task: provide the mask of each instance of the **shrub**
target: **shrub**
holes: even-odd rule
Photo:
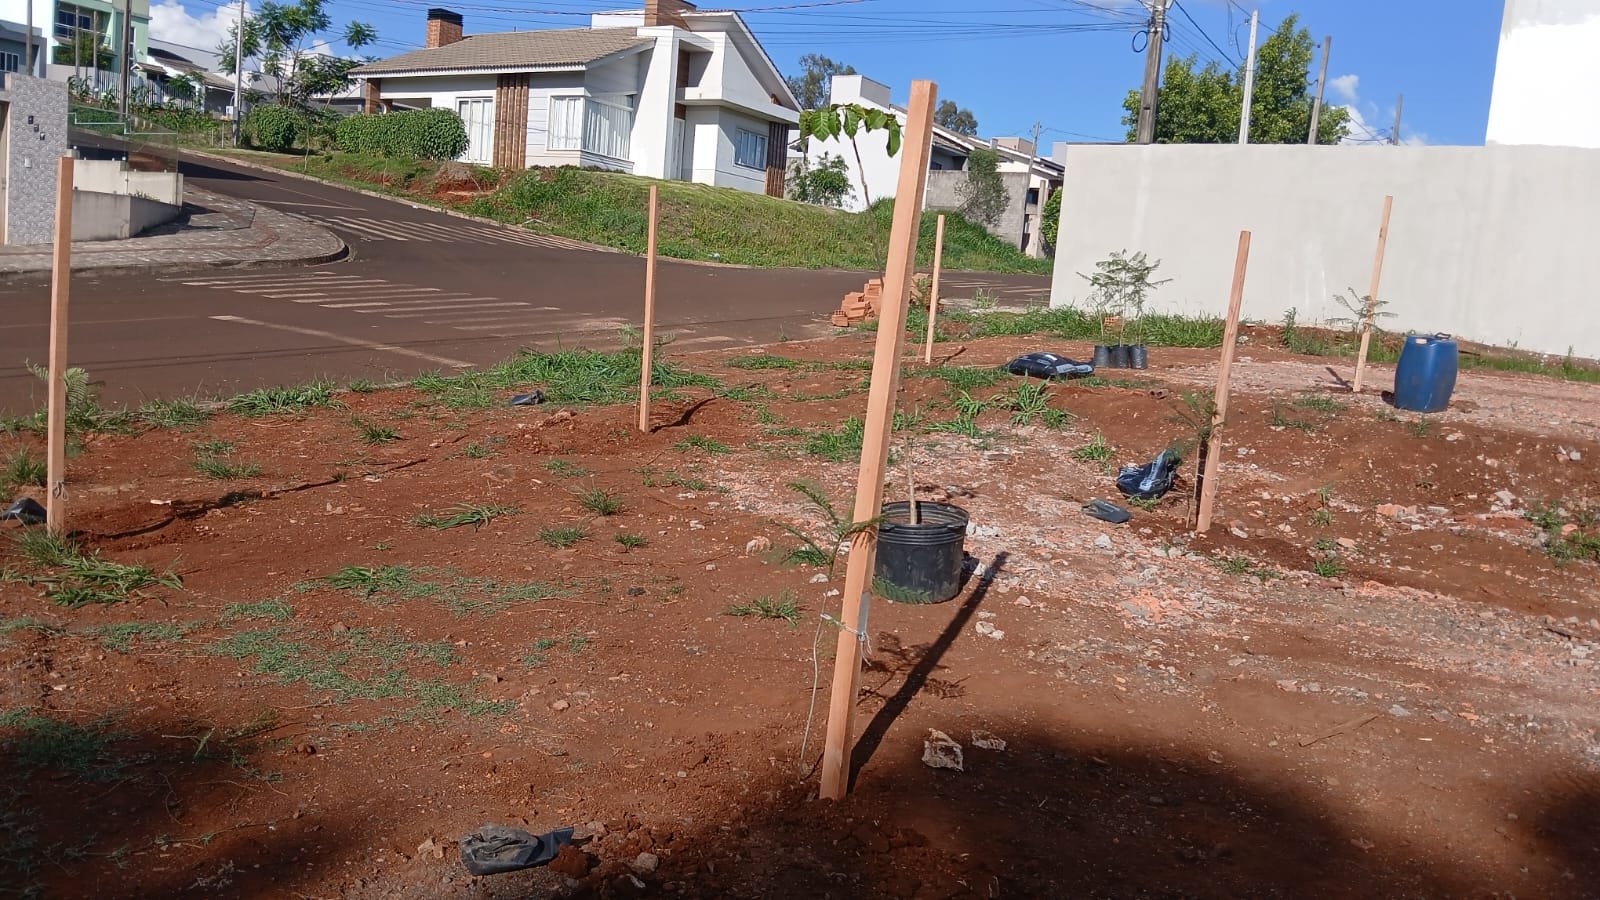
[[[467,136],[463,122],[456,113],[447,109],[430,109],[350,116],[339,122],[334,133],[338,148],[344,152],[438,160],[452,160],[464,153],[467,147]]]
[[[252,147],[269,152],[289,152],[309,135],[309,122],[303,113],[292,108],[276,105],[260,105],[249,110],[243,122],[244,136]]]

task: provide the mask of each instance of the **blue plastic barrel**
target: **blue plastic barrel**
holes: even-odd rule
[[[1439,412],[1447,407],[1455,385],[1458,369],[1458,344],[1449,335],[1408,335],[1398,361],[1395,378],[1394,405],[1402,409],[1425,413]]]

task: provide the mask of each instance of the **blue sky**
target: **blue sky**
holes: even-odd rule
[[[890,84],[899,100],[915,77],[935,80],[942,96],[973,110],[984,136],[1025,134],[1039,121],[1045,130],[1040,141],[1121,139],[1121,98],[1142,76],[1142,54],[1134,50],[1141,6],[1134,0],[726,0],[701,6],[746,9],[745,18],[785,75],[795,71],[798,56],[812,51],[852,65],[865,75]],[[1502,9],[1502,0],[1255,0],[1180,0],[1171,17],[1169,50],[1238,62],[1248,39],[1248,10],[1259,8],[1265,32],[1293,12],[1317,39],[1332,34],[1329,101],[1352,106],[1366,127],[1357,137],[1386,137],[1393,121],[1396,94],[1404,94],[1402,139],[1437,144],[1483,143]],[[387,56],[420,45],[426,7],[446,6],[464,14],[467,33],[582,26],[590,12],[628,6],[618,0],[471,0],[453,5],[447,0],[330,0],[336,22],[358,19],[375,25],[382,43],[367,52]],[[152,4],[155,36],[210,48],[225,31],[229,8],[218,0],[163,0]]]

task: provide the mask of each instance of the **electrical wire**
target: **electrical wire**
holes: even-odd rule
[[[1240,67],[1242,63],[1230,56],[1205,30],[1192,16],[1187,9],[1181,2],[1174,2],[1174,6],[1194,28],[1227,62]]]

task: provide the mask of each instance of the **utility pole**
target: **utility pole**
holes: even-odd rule
[[[1310,119],[1310,123],[1307,141],[1307,145],[1316,145],[1318,141],[1318,131],[1320,112],[1326,81],[1328,62],[1331,46],[1331,35],[1324,38],[1317,87]]]
[[[1403,101],[1403,93],[1397,96],[1394,124],[1390,140],[1390,145],[1400,145],[1401,116]]]
[[[1032,129],[1032,154],[1036,157],[1041,155],[1039,148],[1039,139],[1042,129],[1042,123],[1036,122]]]
[[[28,76],[34,77],[36,73],[33,65],[34,53],[33,22],[33,5],[32,0],[26,0],[26,8],[24,70]]]
[[[235,63],[235,80],[233,100],[232,133],[235,147],[241,146],[241,122],[242,106],[243,32],[245,25],[245,0],[239,0],[239,16],[236,24]]]
[[[1256,65],[1258,16],[1258,11],[1252,11],[1249,42],[1249,49],[1244,76],[1243,97],[1239,137],[1238,144],[1249,144],[1249,130],[1250,126],[1254,76]]]
[[[1146,0],[1151,14],[1148,30],[1147,56],[1141,95],[1140,107],[1136,130],[1136,143],[1147,144],[1154,142],[1165,18],[1171,0]]]
[[[131,0],[123,0],[123,14],[120,31],[119,61],[119,78],[120,90],[119,111],[125,127],[127,128],[129,111],[129,91],[131,84],[132,47]]]

